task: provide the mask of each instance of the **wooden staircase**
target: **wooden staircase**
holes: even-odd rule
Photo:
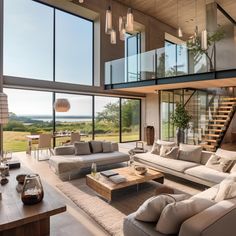
[[[236,101],[236,97],[223,97],[225,98],[221,98],[218,104],[218,106],[215,110],[212,116],[212,119],[210,119],[208,125],[204,139],[203,143],[201,144],[204,150],[211,151],[216,151],[223,139],[225,133],[235,112]]]

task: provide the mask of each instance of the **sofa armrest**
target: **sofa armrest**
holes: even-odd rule
[[[236,199],[232,199],[230,200],[225,200],[217,203],[185,221],[182,225],[179,234],[179,236],[222,236],[222,235],[227,236],[231,236],[235,234],[236,230],[236,226],[235,222],[236,216]]]
[[[119,147],[118,143],[112,143],[112,150],[115,151],[119,151]]]
[[[66,146],[62,146],[56,147],[54,149],[54,155],[74,155],[75,153],[74,145],[70,145]]]

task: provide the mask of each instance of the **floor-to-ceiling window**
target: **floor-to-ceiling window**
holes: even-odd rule
[[[95,102],[94,106],[95,110],[95,139],[98,140],[105,140],[103,139],[119,142],[119,138],[120,124],[119,120],[120,118],[120,109],[119,98],[111,97],[109,97],[95,96]]]
[[[46,92],[36,91],[13,89],[4,89],[4,93],[8,94],[9,114],[9,121],[3,128],[4,147],[4,151],[24,151],[28,149],[27,135],[33,134],[48,133],[53,131],[52,100],[52,92]]]

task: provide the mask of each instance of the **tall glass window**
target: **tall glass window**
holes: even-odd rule
[[[120,124],[119,115],[120,110],[119,107],[119,98],[106,97],[96,96],[95,99],[95,105],[94,103],[95,111],[95,139],[99,140],[109,140],[119,142],[119,128]]]
[[[56,138],[56,145],[60,145],[70,140],[69,134],[72,132],[80,132],[81,136],[81,140],[85,141],[86,140],[91,140],[92,138],[92,96],[79,95],[69,94],[57,93],[56,95],[56,99],[59,98],[67,98],[70,104],[70,108],[69,111],[65,112],[56,112],[55,116],[56,128],[56,132],[59,133],[64,134],[62,135],[68,134],[68,137]]]
[[[52,119],[52,92],[31,91],[27,90],[9,89],[4,89],[4,93],[8,94],[9,114],[9,122],[3,127],[4,151],[26,151],[28,148],[27,135],[45,133],[52,132],[53,128]]]
[[[78,84],[92,85],[93,77],[93,24],[92,22],[58,10],[56,10],[56,59],[55,63],[56,73],[56,81]]]
[[[6,75],[44,80],[53,80],[53,9],[44,5],[28,0],[5,0],[4,3],[4,75]]]
[[[140,139],[140,100],[132,99],[123,99],[122,97],[121,102],[121,131],[122,133],[121,137],[121,141],[124,142],[138,140]]]

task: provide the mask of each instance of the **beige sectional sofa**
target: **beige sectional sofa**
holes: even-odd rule
[[[186,161],[178,159],[172,159],[159,156],[161,155],[153,154],[150,152],[140,154],[136,154],[134,157],[135,162],[141,163],[147,166],[160,170],[161,172],[173,175],[179,177],[201,184],[205,185],[210,187],[220,182],[227,177],[230,176],[230,173],[225,173],[205,166],[205,165],[213,153],[205,151],[201,151],[201,155],[200,162],[198,163],[191,161]],[[220,152],[225,152],[227,155],[232,152],[224,150]]]
[[[67,180],[78,176],[82,169],[91,168],[92,163],[96,163],[98,167],[113,164],[130,161],[129,155],[125,154],[126,153],[119,152],[118,143],[112,143],[112,148],[111,152],[105,152],[93,153],[91,150],[91,153],[87,155],[75,155],[75,149],[74,145],[56,147],[54,150],[54,155],[50,158],[49,163],[50,168],[63,180]]]
[[[213,204],[180,221],[181,215],[187,209],[191,211],[194,207],[186,207],[181,208],[181,211],[173,210],[175,217],[174,224],[179,221],[178,229],[174,235],[183,236],[232,236],[236,235],[236,223],[235,225],[236,214],[236,152],[234,152],[218,149],[216,153],[201,151],[199,163],[195,162],[194,158],[187,161],[187,155],[184,161],[177,157],[173,159],[164,157],[150,152],[142,154],[137,154],[133,157],[136,162],[141,163],[159,170],[163,172],[193,181],[208,186],[212,187],[200,193],[190,197],[190,201],[197,198],[200,204],[205,201],[211,201]],[[146,222],[137,218],[138,210],[124,218],[123,227],[124,236],[168,236],[159,230],[158,226],[161,216],[165,218],[164,224],[167,229],[170,223],[173,227],[173,217],[168,217],[164,207],[160,217],[156,222]],[[230,167],[225,172],[218,170],[214,166],[210,169],[209,164],[218,165],[220,164],[224,169],[226,161]],[[212,157],[221,157],[220,162],[211,162],[214,158]],[[152,205],[152,209],[159,209],[158,206],[159,202],[155,202],[156,205]],[[169,207],[175,208],[177,203],[172,201],[172,206]],[[179,193],[179,191],[175,189],[174,193]],[[145,209],[143,205],[139,208]],[[146,213],[150,214],[149,209]],[[146,201],[152,200],[151,198]]]

